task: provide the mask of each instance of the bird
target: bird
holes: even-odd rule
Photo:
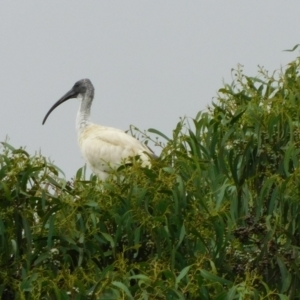
[[[95,124],[90,121],[91,108],[94,97],[94,87],[92,83],[89,79],[83,79],[76,82],[73,87],[52,106],[44,117],[42,124],[44,125],[48,117],[55,108],[69,99],[76,98],[80,100],[80,104],[76,120],[76,127],[79,146],[84,159],[92,171],[100,180],[105,181],[113,171],[123,164],[129,163],[131,158],[139,156],[142,167],[151,167],[151,158],[156,158],[154,152],[146,145],[142,143],[132,136],[119,129]]]

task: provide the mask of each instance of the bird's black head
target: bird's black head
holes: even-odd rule
[[[93,99],[94,95],[94,88],[90,80],[88,79],[83,79],[76,82],[70,91],[69,91],[60,99],[52,106],[44,118],[42,125],[43,124],[47,121],[46,120],[52,111],[58,106],[69,99],[76,98],[80,95],[82,98],[86,95],[88,95],[90,99]]]
[[[88,91],[89,92],[94,92],[94,88],[90,80],[88,79],[83,79],[78,81],[73,85],[72,92],[73,90],[74,94],[77,94],[76,97],[80,94],[83,95]]]

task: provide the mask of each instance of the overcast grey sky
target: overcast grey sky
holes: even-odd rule
[[[169,135],[181,116],[195,117],[198,111],[206,108],[224,81],[231,83],[231,69],[239,63],[244,65],[245,73],[253,76],[257,74],[257,64],[262,65],[271,71],[285,65],[298,54],[281,51],[300,43],[300,1],[253,0],[249,1],[228,0],[166,1],[160,0],[140,1],[60,1],[6,1],[1,4],[0,17],[0,79],[1,85],[0,142],[8,135],[14,147],[25,146],[31,154],[41,149],[43,155],[51,158],[66,174],[68,179],[84,164],[77,143],[75,120],[79,103],[76,99],[68,101],[54,111],[42,127],[42,119],[51,106],[81,78],[90,78],[95,87],[95,98],[92,109],[92,119],[95,123],[127,130],[132,123],[141,129],[155,128]]]

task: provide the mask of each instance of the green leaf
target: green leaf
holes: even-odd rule
[[[132,295],[126,285],[125,285],[121,282],[117,281],[113,281],[112,284],[117,287],[124,291],[128,298],[130,299],[134,299]]]
[[[11,241],[12,247],[13,252],[12,250],[14,256],[17,257],[18,253],[18,248],[16,240],[12,239]]]
[[[32,242],[31,232],[30,227],[25,217],[23,216],[25,215],[21,215],[22,219],[23,226],[26,239],[27,243],[27,254],[30,258],[31,255],[32,247],[31,247],[33,243]]]
[[[155,129],[151,128],[147,130],[150,132],[156,134],[162,137],[168,141],[170,141],[170,139],[165,135],[159,131]]]
[[[215,275],[203,269],[201,269],[200,272],[203,278],[204,278],[212,282],[216,282],[227,285],[232,285],[232,282],[230,281]]]
[[[170,167],[166,167],[162,168],[162,170],[169,174],[171,174],[171,175],[175,173],[175,172],[174,168]]]
[[[106,240],[109,241],[112,248],[115,248],[115,243],[112,237],[110,237],[112,236],[104,232],[101,232],[101,233]]]
[[[5,142],[1,142],[1,143],[4,147],[9,149],[9,150],[13,151],[16,149],[14,147],[9,144]]]
[[[236,299],[237,292],[236,294],[236,292],[238,287],[239,286],[235,285],[233,286],[229,289],[228,293],[225,294],[226,297],[225,298],[221,298],[221,299],[232,300]]]
[[[147,276],[143,274],[138,274],[136,275],[131,276],[129,277],[130,281],[132,279],[140,279],[145,281],[149,281],[152,279]]]
[[[291,284],[292,278],[290,272],[289,273],[282,259],[278,256],[277,257],[277,261],[280,271],[281,275],[283,280],[282,279],[281,293],[286,293],[289,288]]]
[[[231,120],[230,123],[232,125],[238,121],[242,116],[245,112],[247,110],[245,109],[240,112],[235,113],[235,114]]]
[[[181,227],[180,233],[179,240],[176,246],[176,249],[178,249],[182,242],[185,236],[186,232],[184,224],[184,222]]]
[[[191,267],[192,266],[187,266],[181,270],[179,274],[176,278],[176,284],[180,283],[180,282],[188,273]]]
[[[288,52],[292,52],[296,50],[300,45],[300,44],[296,44],[292,49],[287,49],[282,51]]]
[[[54,225],[55,219],[55,215],[51,215],[53,216],[50,216],[48,225],[49,225],[48,229],[48,233],[47,244],[49,250],[51,248],[53,243],[52,238],[54,231]]]
[[[48,253],[44,253],[40,255],[39,256],[34,262],[34,266],[36,266],[45,261],[46,260],[47,260],[51,257],[50,253],[46,252]]]

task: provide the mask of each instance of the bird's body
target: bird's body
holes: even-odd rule
[[[123,163],[127,163],[129,158],[139,155],[142,162],[142,166],[149,166],[149,155],[145,154],[145,152],[150,154],[150,151],[146,147],[133,137],[120,130],[113,128],[101,126],[94,124],[90,124],[78,131],[78,140],[81,151],[84,158],[89,165],[94,174],[96,174],[100,179],[105,180],[109,175],[112,169],[115,169]]]
[[[130,159],[130,157],[139,156],[142,162],[142,166],[150,166],[150,157],[155,155],[150,151],[151,150],[133,137],[118,129],[93,124],[90,120],[90,110],[94,95],[94,88],[89,79],[84,79],[77,82],[71,90],[58,101],[54,104],[45,117],[43,123],[44,124],[50,113],[59,105],[69,99],[78,97],[81,101],[80,107],[77,115],[76,126],[78,136],[78,140],[81,151],[84,158],[95,175],[96,174],[101,180],[105,180],[108,177],[112,170],[124,163],[127,163]]]

